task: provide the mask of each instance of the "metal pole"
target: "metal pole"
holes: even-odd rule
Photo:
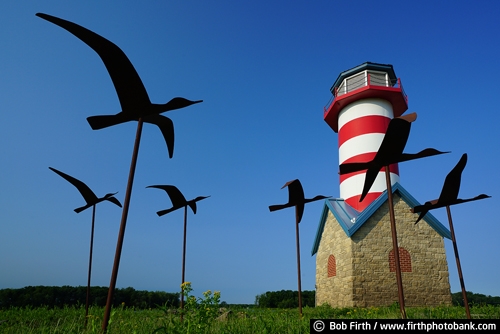
[[[102,329],[105,334],[109,321],[113,299],[113,296],[116,284],[117,277],[123,242],[131,194],[137,159],[141,135],[143,123],[142,118],[139,118],[133,152],[128,181],[123,207],[119,233],[115,255],[114,262],[107,299],[104,317],[103,318]]]
[[[298,278],[298,293],[299,313],[300,317],[302,317],[302,307],[301,288],[301,280],[300,259],[300,255],[299,234],[299,219],[298,210],[297,206],[295,206],[296,226],[296,240],[297,258]]]
[[[446,206],[450,229],[452,240],[455,256],[461,287],[467,318],[467,319],[471,319],[470,313],[466,291],[460,263],[458,249],[456,241],[455,236],[452,220],[450,208],[449,206]]]
[[[85,324],[84,322],[85,327],[87,326],[88,318],[88,314],[90,295],[91,276],[92,262],[93,245],[94,233],[94,229],[95,217],[96,205],[93,205],[92,221],[91,228],[90,249],[89,261],[88,272],[88,278],[86,296],[85,320]]]
[[[389,166],[385,166],[386,184],[387,184],[388,200],[391,226],[393,246],[393,250],[395,263],[396,273],[396,277],[398,289],[398,295],[402,319],[406,319],[406,313],[405,309],[403,289],[401,271],[400,267],[399,250],[397,240],[397,234],[396,230],[394,209],[393,202],[392,191],[392,187],[390,179],[390,173]]]
[[[185,266],[186,248],[186,244],[187,224],[187,205],[185,206],[184,215],[184,226],[183,243],[183,247],[182,268],[182,283],[186,282],[185,281]],[[182,287],[181,290],[181,313],[180,320],[183,321],[184,298],[184,291]]]

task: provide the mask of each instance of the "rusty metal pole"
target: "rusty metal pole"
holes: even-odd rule
[[[143,124],[142,118],[139,118],[133,152],[128,181],[124,202],[120,226],[112,273],[103,320],[102,327],[103,332],[106,333],[109,321],[111,310],[118,272],[124,236],[132,188],[136,166],[139,147]]]
[[[84,325],[85,327],[87,326],[88,318],[88,313],[90,297],[91,274],[92,264],[93,243],[94,235],[95,213],[96,209],[96,205],[94,203],[93,207],[92,220],[91,228],[90,249],[89,261],[88,272],[87,288],[86,295],[85,319]]]
[[[187,225],[187,205],[185,206],[184,215],[184,225],[183,246],[183,250],[182,265],[182,269],[181,300],[181,306],[180,304],[181,309],[181,313],[180,317],[181,323],[183,320],[184,300],[184,288],[182,284],[185,282],[185,265],[186,249],[186,245]]]
[[[302,306],[301,287],[301,279],[300,258],[300,254],[299,233],[299,219],[298,208],[299,207],[295,206],[296,226],[296,240],[297,258],[298,278],[298,293],[299,313],[299,314],[302,319]]]
[[[390,218],[393,246],[393,250],[395,263],[396,273],[396,277],[398,289],[398,295],[402,319],[406,319],[406,315],[404,299],[402,280],[400,265],[399,253],[399,249],[397,241],[397,236],[394,210],[392,192],[392,187],[390,179],[390,174],[389,165],[385,166],[386,183],[387,185],[388,199]]]
[[[466,291],[460,263],[459,255],[453,226],[450,208],[449,206],[446,206],[452,240],[455,256],[461,287],[467,318],[467,319],[471,319],[470,313]]]

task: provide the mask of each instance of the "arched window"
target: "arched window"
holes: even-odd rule
[[[405,249],[403,247],[399,247],[398,250],[399,250],[399,254],[400,266],[401,272],[412,272],[412,268],[411,259],[410,253]],[[391,273],[396,271],[394,253],[392,249],[389,253],[389,265]]]
[[[333,255],[329,255],[328,260],[328,266],[327,271],[328,273],[328,277],[331,277],[336,276],[336,261],[334,256]]]

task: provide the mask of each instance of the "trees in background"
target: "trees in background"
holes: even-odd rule
[[[500,296],[493,296],[481,294],[477,294],[467,291],[466,293],[468,302],[470,306],[477,305],[500,305]],[[464,304],[462,292],[452,293],[452,305],[458,305],[463,306]]]
[[[298,304],[298,291],[286,290],[282,290],[280,291],[269,291],[263,294],[256,296],[255,304],[259,307],[268,308],[296,308]],[[302,306],[315,307],[315,291],[302,291]]]
[[[50,286],[29,286],[18,289],[0,289],[0,309],[6,309],[12,307],[39,307],[44,306],[51,307],[80,306],[85,305],[86,293],[86,287],[82,286],[75,287],[67,286],[58,287]],[[166,305],[173,308],[178,308],[180,304],[180,294],[160,291],[139,291],[130,287],[115,290],[113,307],[133,307],[139,309],[148,309]],[[296,308],[298,303],[298,291],[283,290],[279,291],[269,291],[255,297],[255,306],[266,308]],[[467,292],[467,298],[471,306],[478,305],[500,305],[500,297],[478,294]],[[104,307],[107,299],[108,287],[91,287],[90,298],[90,305]],[[302,291],[302,306],[315,307],[315,291]],[[452,293],[452,305],[463,305],[462,292]],[[221,305],[228,305],[222,301]]]
[[[51,308],[55,307],[74,306],[78,306],[85,305],[86,299],[86,287],[82,286],[77,287],[65,286],[60,287],[48,286],[30,286],[18,289],[0,289],[0,309],[4,309],[12,307],[25,307],[29,306],[34,307],[46,306]],[[169,293],[161,291],[149,292],[151,291],[139,291],[130,287],[123,289],[115,289],[113,307],[121,306],[142,309],[153,308],[166,305],[175,308],[179,307],[179,293]],[[108,291],[108,287],[91,287],[90,294],[90,305],[104,307],[106,303]]]
[[[290,290],[282,290],[280,291],[270,291],[256,296],[255,303],[256,306],[266,308],[293,308],[297,307],[298,301],[298,292]],[[467,297],[468,301],[471,306],[478,305],[500,305],[500,297],[496,297],[482,294],[476,294],[471,292],[467,292]],[[302,291],[302,306],[315,307],[315,291]],[[452,305],[459,305],[463,306],[463,300],[461,292],[452,293]]]

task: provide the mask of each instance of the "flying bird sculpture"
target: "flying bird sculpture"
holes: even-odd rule
[[[197,207],[196,202],[197,202],[211,196],[199,196],[194,199],[187,201],[178,188],[172,185],[153,185],[146,188],[154,188],[161,189],[166,191],[172,203],[172,207],[168,209],[162,210],[157,212],[157,216],[162,216],[178,209],[189,206],[195,215],[197,211]]]
[[[303,215],[305,204],[311,202],[323,199],[329,198],[328,196],[318,195],[313,198],[309,199],[305,198],[304,192],[301,183],[298,179],[296,179],[286,183],[281,189],[288,187],[289,194],[289,198],[288,203],[268,206],[271,212],[291,207],[296,207],[298,223],[300,223]]]
[[[157,213],[158,216],[162,216],[166,214],[176,210],[180,208],[184,208],[184,224],[183,245],[182,268],[182,273],[181,286],[184,287],[185,279],[185,269],[186,247],[187,225],[187,207],[189,206],[192,210],[195,215],[197,210],[196,202],[207,198],[211,196],[199,196],[194,199],[187,201],[178,188],[172,185],[153,185],[146,188],[155,188],[160,189],[166,191],[172,203],[172,207],[168,209],[159,211]],[[182,288],[181,293],[181,309],[184,309],[184,288]],[[183,321],[183,313],[181,312],[180,320]]]
[[[90,290],[92,262],[93,246],[94,233],[95,219],[95,210],[96,204],[106,200],[120,207],[122,207],[121,203],[113,196],[117,193],[109,193],[102,197],[98,198],[92,190],[85,184],[81,181],[52,167],[48,168],[62,177],[76,187],[83,197],[87,204],[74,210],[77,213],[79,213],[90,207],[93,207],[92,220],[91,227],[90,250],[88,272],[88,280],[86,296],[85,319],[85,326],[87,325],[88,317],[88,313],[90,301]]]
[[[104,196],[99,198],[95,194],[86,184],[79,180],[52,167],[48,168],[65,179],[78,189],[78,190],[83,197],[86,202],[86,205],[74,209],[75,213],[79,213],[101,202],[106,200],[113,203],[118,206],[122,207],[121,203],[113,196],[118,192],[113,193],[109,193]]]
[[[329,198],[328,196],[318,195],[313,198],[305,198],[304,192],[301,183],[298,179],[296,179],[286,183],[281,189],[288,187],[289,198],[288,203],[268,206],[271,212],[291,207],[295,207],[295,214],[296,240],[297,260],[298,282],[298,300],[299,314],[302,318],[302,309],[301,286],[300,254],[299,229],[299,224],[302,218],[304,210],[305,204],[308,203],[319,200]]]
[[[43,13],[37,13],[36,15],[63,28],[71,33],[81,40],[94,50],[99,56],[103,62],[110,76],[119,99],[122,111],[114,115],[100,115],[87,117],[87,120],[93,130],[97,130],[130,121],[138,121],[140,118],[144,122],[156,125],[161,131],[166,143],[169,153],[171,159],[173,155],[174,145],[174,131],[173,122],[168,118],[159,114],[168,111],[183,108],[203,101],[201,100],[193,101],[180,97],[176,97],[164,104],[152,104],[141,79],[130,61],[123,51],[113,43],[99,35],[77,24]]]
[[[450,152],[441,152],[432,148],[428,148],[414,154],[402,153],[405,147],[408,139],[412,122],[416,120],[416,113],[412,113],[407,115],[394,118],[390,121],[388,127],[378,151],[373,159],[368,162],[362,162],[344,163],[339,166],[341,175],[358,171],[367,170],[362,194],[359,201],[363,201],[374,182],[380,170],[389,165],[396,163],[432,156]]]
[[[459,161],[446,177],[439,197],[437,200],[428,201],[421,205],[415,206],[411,211],[411,212],[420,214],[415,224],[417,224],[428,212],[430,210],[443,207],[446,207],[450,228],[451,237],[454,250],[457,267],[464,305],[466,312],[467,318],[471,319],[470,309],[468,303],[467,294],[464,281],[459,257],[458,248],[454,231],[450,207],[452,205],[483,199],[491,197],[485,194],[481,194],[475,197],[467,199],[459,199],[458,196],[460,188],[462,172],[465,168],[467,161],[467,154],[464,153],[461,157]]]
[[[94,130],[100,129],[130,121],[137,121],[138,123],[127,187],[125,196],[115,257],[103,321],[102,330],[106,332],[110,317],[122,248],[134,175],[143,123],[150,123],[158,126],[165,140],[171,159],[173,155],[174,143],[174,130],[172,121],[168,118],[159,114],[168,111],[183,108],[203,101],[201,100],[193,101],[177,97],[164,104],[152,104],[146,90],[138,74],[128,58],[120,48],[113,43],[99,35],[77,24],[43,13],[36,13],[37,16],[63,28],[74,35],[85,43],[97,53],[103,62],[110,76],[119,99],[122,110],[114,115],[101,115],[88,117],[87,121]]]
[[[492,197],[485,194],[481,194],[473,198],[463,199],[458,198],[461,181],[461,176],[467,162],[467,154],[464,153],[457,164],[449,173],[446,177],[439,197],[438,199],[425,202],[423,205],[415,206],[411,211],[414,213],[420,213],[420,214],[415,224],[419,222],[427,213],[430,210],[467,202],[474,201]]]

